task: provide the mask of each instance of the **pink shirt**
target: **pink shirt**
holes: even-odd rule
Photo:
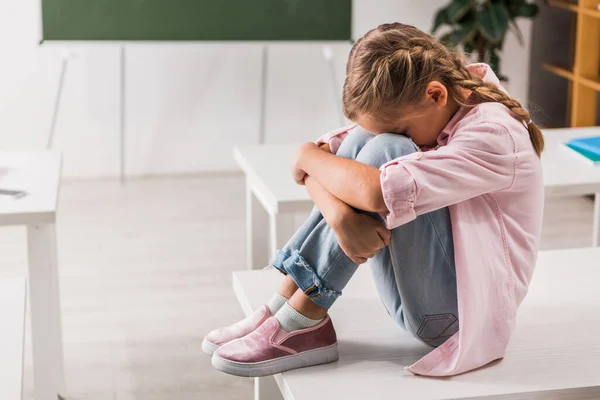
[[[414,153],[394,160],[381,167],[381,184],[384,198],[389,212],[381,214],[390,230],[413,220],[418,215],[449,206],[452,228],[457,279],[458,305],[460,330],[443,344],[407,368],[411,373],[432,376],[445,376],[459,374],[482,366],[492,361],[503,357],[515,325],[517,310],[526,295],[535,265],[543,212],[543,188],[541,162],[534,151],[526,127],[514,117],[508,108],[498,103],[483,103],[471,108],[461,108],[438,136],[438,150]],[[486,64],[469,65],[471,72],[500,87],[500,81]],[[321,137],[320,142],[328,142],[335,153],[350,128],[346,128]]]

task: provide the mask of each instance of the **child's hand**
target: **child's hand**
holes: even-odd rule
[[[338,220],[334,228],[339,245],[347,256],[354,262],[358,264],[363,264],[386,246],[389,245],[391,233],[383,224],[372,217],[368,215],[356,212],[351,210]]]
[[[320,145],[319,144],[319,148],[329,153],[331,153],[331,149],[329,144],[328,143],[324,143]]]
[[[304,181],[306,177],[306,173],[300,166],[301,159],[305,152],[319,148],[313,143],[308,142],[302,145],[298,148],[294,157],[292,161],[291,169],[292,171],[292,175],[294,179],[297,184],[304,185]]]

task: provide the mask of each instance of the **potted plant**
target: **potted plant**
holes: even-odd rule
[[[488,63],[496,73],[500,79],[506,81],[506,77],[501,74],[499,53],[502,49],[506,35],[509,29],[513,31],[521,45],[524,45],[523,35],[516,22],[519,17],[534,18],[540,9],[537,4],[531,3],[526,0],[452,0],[445,6],[436,12],[432,33],[442,33],[438,38],[452,48],[458,48],[463,51],[475,61]],[[443,26],[448,29],[440,30]]]

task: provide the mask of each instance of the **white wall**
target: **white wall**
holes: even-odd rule
[[[261,45],[197,44],[143,45],[128,46],[126,75],[127,83],[127,172],[131,175],[189,172],[235,168],[230,153],[233,144],[256,143],[258,139]],[[0,43],[4,56],[0,65],[0,148],[6,150],[42,148],[46,141],[63,52],[61,48],[52,45],[39,47],[39,0],[18,1],[0,0]],[[64,175],[70,177],[116,176],[118,171],[119,93],[119,48],[111,45],[71,47],[76,57],[70,60],[56,132],[55,147],[65,152]],[[329,80],[328,70],[319,45],[301,44],[274,44],[270,49],[267,125],[267,143],[281,143],[311,140],[323,132],[337,126],[336,97]],[[378,24],[395,20],[412,24],[424,30],[430,29],[433,11],[446,2],[442,0],[425,0],[418,2],[407,0],[355,0],[354,17],[354,36],[358,37]],[[510,90],[520,99],[526,98],[529,52],[518,47],[512,38],[507,43],[504,71],[510,78]],[[338,82],[342,82],[345,62],[350,45],[336,44],[334,48]],[[527,38],[530,27],[525,25]]]

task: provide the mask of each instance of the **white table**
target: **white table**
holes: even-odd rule
[[[545,194],[551,196],[595,195],[592,242],[592,246],[600,246],[600,166],[592,166],[578,156],[565,148],[562,144],[575,137],[595,136],[600,135],[600,127],[592,127],[588,128],[578,128],[550,129],[544,130],[546,145],[542,158],[543,164]]]
[[[59,393],[64,390],[64,373],[57,257],[55,221],[62,163],[61,155],[57,152],[43,151],[32,153],[16,153],[0,152],[0,188],[25,190],[29,195],[18,199],[0,195],[0,226],[23,225],[27,226],[29,286],[31,311],[34,388],[35,400],[56,400]]]
[[[0,399],[5,400],[22,400],[23,376],[24,340],[25,330],[26,295],[26,282],[24,278],[0,279]]]
[[[258,269],[267,265],[271,256],[289,240],[296,227],[293,222],[293,213],[308,212],[312,206],[312,202],[304,187],[295,184],[290,173],[290,163],[298,144],[288,145],[253,145],[234,148],[234,158],[246,176],[247,250],[247,265],[249,269]],[[545,129],[546,149],[543,155],[544,183],[547,196],[596,195],[592,246],[600,246],[600,166],[592,166],[581,160],[559,144],[573,137],[600,135],[600,127],[570,129]]]
[[[297,145],[255,145],[234,148],[234,158],[245,174],[246,182],[246,211],[247,265],[249,269],[258,269],[267,266],[272,255],[286,243],[295,231],[294,214],[300,212],[309,212],[313,204],[304,187],[297,185],[291,177],[290,170],[290,163]]]
[[[590,400],[600,398],[600,292],[597,288],[600,277],[600,248],[541,252],[530,291],[519,312],[517,326],[504,359],[479,370],[450,378],[436,379],[414,376],[403,370],[430,350],[397,326],[387,314],[376,294],[367,266],[362,266],[344,290],[344,294],[330,311],[338,336],[340,359],[335,363],[287,372],[274,377],[281,394],[273,392],[274,387],[268,379],[262,377],[256,392],[262,399],[309,400],[317,397],[325,399],[413,399],[426,400],[479,399],[557,400],[568,399]],[[246,271],[234,273],[233,282],[235,293],[246,315],[267,301],[282,279],[281,275],[274,271]]]

